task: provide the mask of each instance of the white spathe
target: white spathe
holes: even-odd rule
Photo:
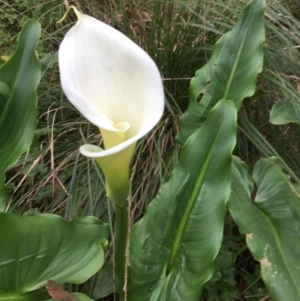
[[[63,91],[69,100],[88,120],[99,128],[101,132],[111,133],[114,137],[118,134],[122,137],[114,142],[106,142],[104,137],[105,150],[95,146],[85,145],[80,148],[81,153],[86,156],[96,158],[108,156],[119,152],[135,143],[152,129],[158,122],[163,114],[164,106],[164,97],[162,81],[157,66],[146,52],[119,31],[104,23],[79,12],[74,8],[79,21],[68,31],[59,48],[59,66]]]
[[[86,156],[95,158],[105,175],[107,195],[120,206],[124,206],[130,189],[129,178],[129,166],[136,142],[150,131],[158,122],[163,114],[164,106],[164,95],[161,77],[157,67],[148,54],[128,38],[117,30],[100,21],[79,12],[76,8],[72,6],[78,18],[77,23],[68,31],[59,48],[59,65],[62,87],[65,94],[69,100],[88,120],[99,128],[104,142],[104,149],[94,145],[87,144],[80,147],[80,152]]]

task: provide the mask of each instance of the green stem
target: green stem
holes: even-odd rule
[[[120,301],[124,301],[124,293],[123,289],[125,281],[125,266],[126,262],[125,258],[126,250],[127,235],[128,227],[128,215],[127,209],[128,211],[127,201],[126,204],[123,208],[115,204],[116,224],[115,247],[115,253],[114,251],[116,269],[116,273],[119,281],[118,284],[118,289],[120,296]]]

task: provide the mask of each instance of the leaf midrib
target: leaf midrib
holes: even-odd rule
[[[202,184],[206,174],[207,168],[210,162],[213,155],[213,151],[212,150],[217,142],[219,135],[219,131],[210,147],[209,155],[205,157],[207,158],[202,166],[201,171],[197,179],[195,187],[190,198],[189,199],[179,224],[178,230],[176,231],[177,235],[175,238],[174,243],[171,249],[171,253],[170,258],[168,262],[167,274],[169,274],[173,268],[176,256],[177,256],[184,233],[187,224],[189,220],[189,217],[196,201],[201,189]]]
[[[242,41],[240,45],[239,50],[232,69],[228,80],[225,89],[223,97],[223,99],[227,100],[227,99],[234,76],[236,72],[237,67],[241,56],[242,51],[243,51],[246,38],[246,36],[248,32],[248,30],[247,30],[243,37]],[[225,44],[224,47],[226,44],[225,42]]]

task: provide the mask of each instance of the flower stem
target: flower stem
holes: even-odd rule
[[[119,281],[118,284],[118,289],[120,296],[120,301],[124,301],[124,289],[123,291],[125,280],[125,272],[126,256],[125,258],[126,251],[126,247],[128,228],[128,211],[127,213],[128,208],[127,201],[126,204],[123,208],[115,204],[116,221],[116,225],[115,246],[115,250],[114,254],[115,258],[116,272]]]

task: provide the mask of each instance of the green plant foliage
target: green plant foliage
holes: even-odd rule
[[[4,97],[6,101],[10,98],[11,93],[9,88],[5,83],[1,82],[0,83],[0,92]]]
[[[79,301],[92,301],[94,300],[85,295],[81,293],[73,293],[75,294],[71,294]]]
[[[40,79],[40,69],[37,57],[35,51],[36,44],[40,36],[40,26],[38,22],[31,20],[25,24],[23,29],[20,34],[17,48],[12,56],[0,69],[0,211],[3,211],[8,197],[8,194],[4,184],[5,178],[5,172],[7,168],[16,162],[21,154],[28,149],[33,139],[36,125],[37,115],[37,104],[36,89]]]
[[[18,297],[14,297],[13,301],[57,301],[49,297],[49,293],[44,290],[39,290],[41,291],[36,291],[29,293],[23,294],[22,296]],[[75,297],[76,299],[76,301],[95,301],[82,293],[72,293],[71,295]],[[61,300],[64,301],[74,301],[72,300],[64,299],[66,300]],[[7,299],[2,299],[5,300],[7,301]],[[2,300],[1,297],[0,300]]]
[[[49,297],[49,294],[44,290],[39,290],[41,291],[37,291],[25,294],[19,297],[14,297],[13,301],[57,301]],[[75,297],[76,299],[76,301],[95,301],[82,293],[72,293],[71,295]],[[63,300],[61,301],[74,301],[72,300],[64,299],[66,300],[61,299]],[[7,299],[2,299],[5,300],[7,301]],[[1,297],[0,300],[2,300]]]
[[[254,167],[252,178],[248,174],[247,166],[237,158],[235,156],[232,167],[232,190],[229,202],[229,209],[232,216],[239,228],[240,232],[246,234],[247,244],[254,258],[260,262],[261,266],[261,275],[272,296],[275,301],[280,301],[284,300],[299,301],[300,291],[299,286],[300,272],[299,268],[300,262],[300,245],[297,243],[300,238],[299,225],[300,227],[300,196],[298,191],[281,169],[280,161],[275,157],[267,158],[259,160]]]
[[[195,76],[191,81],[189,92],[190,96],[189,107],[182,117],[180,132],[176,139],[183,144],[190,135],[202,125],[206,118],[208,111],[221,99],[228,99],[234,101],[237,109],[241,107],[243,99],[253,95],[255,91],[257,74],[262,71],[263,59],[263,43],[265,39],[264,17],[264,13],[263,9],[265,5],[265,0],[253,0],[244,10],[239,20],[233,29],[221,37],[215,45],[212,55],[207,64],[196,72]]]
[[[134,301],[176,300],[185,301],[199,300],[201,286],[211,277],[213,268],[213,260],[220,248],[223,232],[223,227],[226,210],[225,205],[228,197],[229,191],[231,153],[235,145],[236,121],[236,110],[233,102],[222,100],[211,111],[203,127],[194,133],[183,147],[178,164],[172,174],[169,182],[162,187],[157,196],[150,204],[145,215],[132,229],[130,245],[129,288],[129,300]]]
[[[6,301],[10,299],[18,301],[30,299],[40,301],[49,300],[39,297],[44,294],[34,290],[44,287],[49,279],[59,283],[69,282],[77,284],[83,283],[100,269],[104,261],[104,252],[100,242],[104,243],[108,239],[109,233],[109,226],[92,217],[77,218],[69,222],[64,220],[58,216],[49,214],[33,216],[22,216],[0,213],[0,290],[0,300]]]
[[[93,298],[97,299],[105,297],[109,295],[114,292],[115,292],[116,284],[114,281],[114,272],[112,263],[111,262],[106,265],[106,266],[102,268],[99,274],[98,280],[95,286],[95,288],[92,294]]]
[[[298,123],[296,124],[300,125],[300,106],[299,99],[291,98],[293,99],[284,99],[277,102],[272,108],[270,115],[270,122],[274,124],[279,125],[285,124],[291,122]]]
[[[22,301],[50,301],[54,300],[50,298],[49,295],[46,290],[38,290],[36,291],[22,294],[22,296],[17,296],[13,299],[11,300]],[[7,301],[8,299],[7,297],[1,298],[3,296],[0,296],[0,300],[4,301],[5,300]]]
[[[207,297],[207,301],[231,301],[235,299],[238,295],[238,290],[236,286],[235,273],[235,269],[233,265],[236,258],[235,254],[228,249],[228,247],[224,248],[224,244],[214,262],[214,272],[210,280],[205,284],[204,288],[206,292]]]
[[[283,166],[283,168],[287,171],[290,176],[292,176],[294,181],[299,182],[299,181],[297,177],[294,172],[287,164],[274,148],[259,131],[246,117],[242,112],[239,112],[238,117],[239,125],[241,130],[245,133],[247,137],[260,153],[268,157],[274,156],[278,158]]]

